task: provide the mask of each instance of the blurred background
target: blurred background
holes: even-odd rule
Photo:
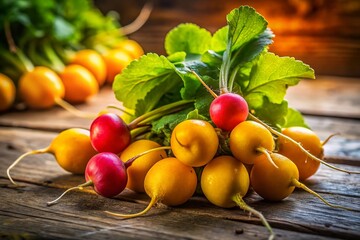
[[[128,36],[139,42],[146,52],[155,52],[161,54],[165,53],[163,43],[166,33],[180,23],[191,22],[207,29],[212,33],[226,24],[225,16],[233,9],[241,5],[251,5],[268,20],[269,26],[275,34],[274,43],[269,50],[281,56],[291,56],[303,61],[313,67],[318,75],[328,75],[354,77],[360,77],[360,0],[274,0],[270,1],[258,0],[193,0],[189,1],[179,0],[135,0],[129,1],[95,0],[95,5],[104,13],[114,10],[120,14],[120,21],[123,26],[132,22],[137,16],[145,4],[149,1],[153,1],[153,9],[148,20],[139,31],[133,33]]]

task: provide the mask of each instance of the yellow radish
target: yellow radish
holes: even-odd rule
[[[15,160],[11,166],[7,170],[7,174],[9,178],[12,183],[16,184],[13,180],[10,175],[10,170],[17,164],[25,157],[29,155],[36,154],[50,153],[54,155],[56,160],[61,167],[65,170],[72,173],[77,174],[84,174],[86,166],[91,157],[97,153],[94,149],[91,144],[90,137],[90,133],[88,130],[79,128],[71,128],[63,131],[52,140],[51,144],[47,147],[42,149],[34,150],[25,153]]]
[[[152,152],[140,157],[129,166],[127,170],[128,178],[127,186],[126,187],[136,192],[145,192],[144,185],[145,176],[149,170],[156,162],[167,157],[166,151],[162,149],[157,151]],[[133,157],[147,150],[154,149],[160,147],[158,143],[154,141],[145,139],[141,139],[133,142],[129,146],[124,149],[120,155],[120,159],[124,162]]]
[[[265,227],[269,230],[270,234],[269,240],[275,236],[272,229],[262,214],[246,204],[243,198],[248,191],[250,184],[249,175],[245,166],[238,160],[231,156],[220,156],[215,158],[204,167],[201,177],[201,187],[202,191],[208,200],[215,205],[220,207],[227,208],[238,206],[242,209],[246,210],[260,218]]]
[[[0,73],[0,111],[4,111],[10,108],[14,102],[15,101],[16,93],[16,88],[13,82],[10,78],[5,75]]]
[[[149,170],[145,178],[144,186],[147,194],[151,199],[149,205],[141,212],[133,214],[122,214],[105,211],[109,214],[125,218],[130,218],[140,216],[148,212],[156,203],[160,202],[168,206],[177,206],[183,204],[190,199],[196,190],[197,178],[195,171],[193,168],[184,164],[177,159],[170,157],[159,161]]]
[[[193,120],[186,120],[178,124],[174,129],[171,135],[171,147],[174,155],[178,159],[185,164],[194,167],[199,167],[204,165],[210,161],[214,157],[217,152],[219,144],[219,140],[216,132],[213,126],[209,123],[205,121],[192,119]]]
[[[315,160],[311,158],[305,153],[295,144],[280,136],[278,140],[278,144],[279,148],[278,153],[279,153],[287,157],[296,164],[299,171],[299,180],[304,180],[315,174],[319,168],[320,162]],[[282,130],[282,134],[286,135],[302,145],[305,149],[318,158],[323,160],[323,152],[324,152],[322,143],[319,137],[312,130],[302,127],[290,127]]]

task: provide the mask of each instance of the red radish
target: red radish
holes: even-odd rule
[[[99,152],[110,152],[118,154],[123,150],[129,145],[131,141],[131,137],[130,130],[125,122],[117,115],[113,113],[107,113],[97,117],[92,123],[90,127],[90,136],[91,142],[94,148]]]
[[[247,103],[243,97],[237,94],[233,93],[224,93],[213,100],[210,106],[210,115],[211,119],[217,127],[221,129],[226,131],[230,131],[236,126],[247,119],[249,109]]]
[[[92,123],[90,127],[90,136],[93,147],[99,152],[110,152],[118,154],[127,147],[130,143],[132,137],[136,137],[139,132],[133,131],[131,130],[140,129],[140,133],[143,133],[141,127],[147,128],[150,123],[155,119],[157,119],[167,114],[182,110],[188,105],[193,103],[193,100],[183,100],[165,105],[143,114],[132,121],[127,125],[123,119],[117,115],[113,113],[109,113],[103,114],[97,117]]]
[[[143,152],[131,158],[124,162],[114,153],[106,152],[99,153],[94,156],[89,160],[85,170],[85,178],[86,182],[75,187],[70,188],[65,191],[61,196],[56,199],[52,201],[47,203],[48,206],[55,204],[68,192],[77,189],[81,189],[88,186],[93,186],[96,193],[104,197],[110,198],[115,196],[121,193],[125,188],[127,184],[128,179],[127,170],[132,164],[136,159],[146,154],[156,151],[165,149],[169,149],[169,147],[158,147]]]
[[[126,166],[119,158],[116,154],[107,152],[103,152],[97,154],[90,159],[86,167],[85,172],[85,176],[86,182],[82,184],[67,190],[58,198],[53,201],[47,203],[47,205],[51,205],[55,204],[68,192],[77,189],[81,189],[87,186],[93,186],[96,193],[102,196],[109,198],[113,197],[117,195],[122,192],[125,188],[127,183],[127,179]]]
[[[209,109],[210,117],[213,122],[219,128],[226,131],[230,131],[234,128],[240,123],[246,120],[248,116],[249,110],[248,105],[244,98],[238,94],[234,93],[226,92],[223,93],[219,96],[213,92],[211,88],[208,86],[206,84],[195,71],[191,71],[201,83],[209,92],[214,98],[211,104]]]
[[[94,190],[100,195],[106,197],[112,197],[117,195],[125,189],[127,181],[127,177],[125,164],[121,161],[117,155],[112,153],[107,152],[103,152],[96,155],[91,159],[87,165],[85,172],[85,178],[87,182],[91,181],[94,186]]]
[[[87,182],[92,181],[94,185],[94,190],[100,195],[106,197],[113,197],[117,195],[125,189],[127,181],[127,177],[125,164],[121,161],[117,155],[112,153],[105,152],[98,154],[91,159],[86,167],[85,172],[85,178]]]

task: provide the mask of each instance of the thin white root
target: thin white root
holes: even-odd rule
[[[139,30],[147,21],[152,11],[153,7],[153,1],[148,1],[141,10],[139,14],[135,20],[129,24],[120,28],[121,32],[125,35],[128,35],[133,33]]]

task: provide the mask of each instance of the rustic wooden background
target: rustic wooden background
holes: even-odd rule
[[[275,41],[270,50],[282,56],[292,56],[309,64],[315,69],[317,74],[326,75],[349,76],[356,77],[360,76],[360,0],[274,0],[270,1],[256,0],[193,0],[189,1],[179,0],[138,0],[126,1],[96,0],[95,4],[106,14],[111,9],[117,11],[121,17],[120,21],[124,26],[134,20],[146,1],[154,1],[154,8],[149,19],[140,31],[129,36],[134,39],[140,41],[146,51],[164,54],[163,41],[167,32],[180,23],[191,22],[207,29],[212,32],[226,24],[225,17],[228,12],[241,5],[248,5],[253,7],[267,19],[270,27],[276,35]]]

